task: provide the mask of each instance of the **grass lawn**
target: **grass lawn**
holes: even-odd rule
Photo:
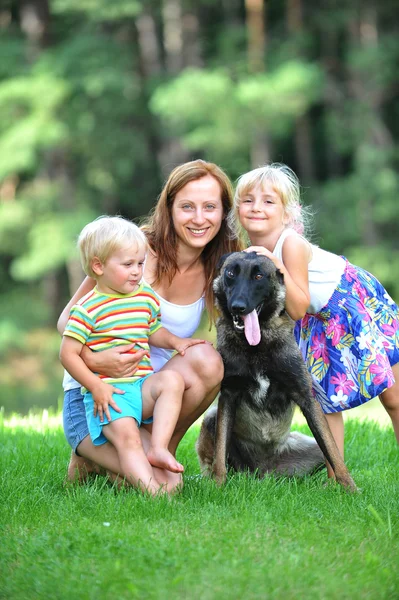
[[[335,485],[325,486],[325,472],[307,479],[265,479],[261,481],[242,475],[231,477],[224,489],[218,489],[213,482],[201,478],[194,448],[198,427],[191,428],[179,448],[178,459],[187,466],[184,492],[173,500],[144,498],[133,490],[117,490],[100,477],[85,485],[65,488],[63,484],[69,453],[61,428],[59,416],[52,418],[45,414],[28,418],[0,419],[0,598],[9,600],[68,599],[75,597],[87,600],[144,598],[153,599],[179,598],[210,599],[399,599],[399,453],[391,427],[351,418],[346,423],[347,463],[362,493],[351,495]],[[308,429],[299,419],[297,428],[306,433]]]

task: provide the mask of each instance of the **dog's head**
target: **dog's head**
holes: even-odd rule
[[[232,319],[235,330],[244,333],[249,345],[256,345],[260,342],[262,324],[266,324],[268,320],[284,311],[285,301],[285,290],[283,274],[278,270],[270,259],[252,252],[236,252],[222,257],[219,263],[219,273],[214,281],[214,291],[218,306],[224,315]]]

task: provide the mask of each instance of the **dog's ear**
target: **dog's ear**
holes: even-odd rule
[[[216,269],[217,273],[219,272],[223,265],[226,260],[232,253],[227,253],[223,255],[222,255],[219,260],[216,266]]]
[[[280,269],[276,268],[276,272],[277,278],[279,282],[284,284],[284,275],[282,271]]]

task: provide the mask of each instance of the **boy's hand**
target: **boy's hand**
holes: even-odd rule
[[[205,340],[190,338],[178,338],[178,341],[175,346],[175,350],[180,354],[184,356],[186,350],[191,346],[193,346],[199,344],[210,343]]]
[[[93,412],[94,416],[100,415],[99,416],[101,424],[104,420],[104,412],[109,422],[112,421],[108,407],[111,406],[116,412],[120,413],[122,412],[113,399],[112,394],[124,394],[124,391],[114,387],[112,385],[105,383],[100,380],[96,386],[91,391],[94,402],[94,410]]]

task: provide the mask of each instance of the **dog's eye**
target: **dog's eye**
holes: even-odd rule
[[[232,270],[228,270],[227,272],[226,270],[226,274],[229,278],[233,278],[234,276],[234,272]]]
[[[263,274],[261,273],[257,273],[254,277],[255,280],[261,280],[263,278]]]

